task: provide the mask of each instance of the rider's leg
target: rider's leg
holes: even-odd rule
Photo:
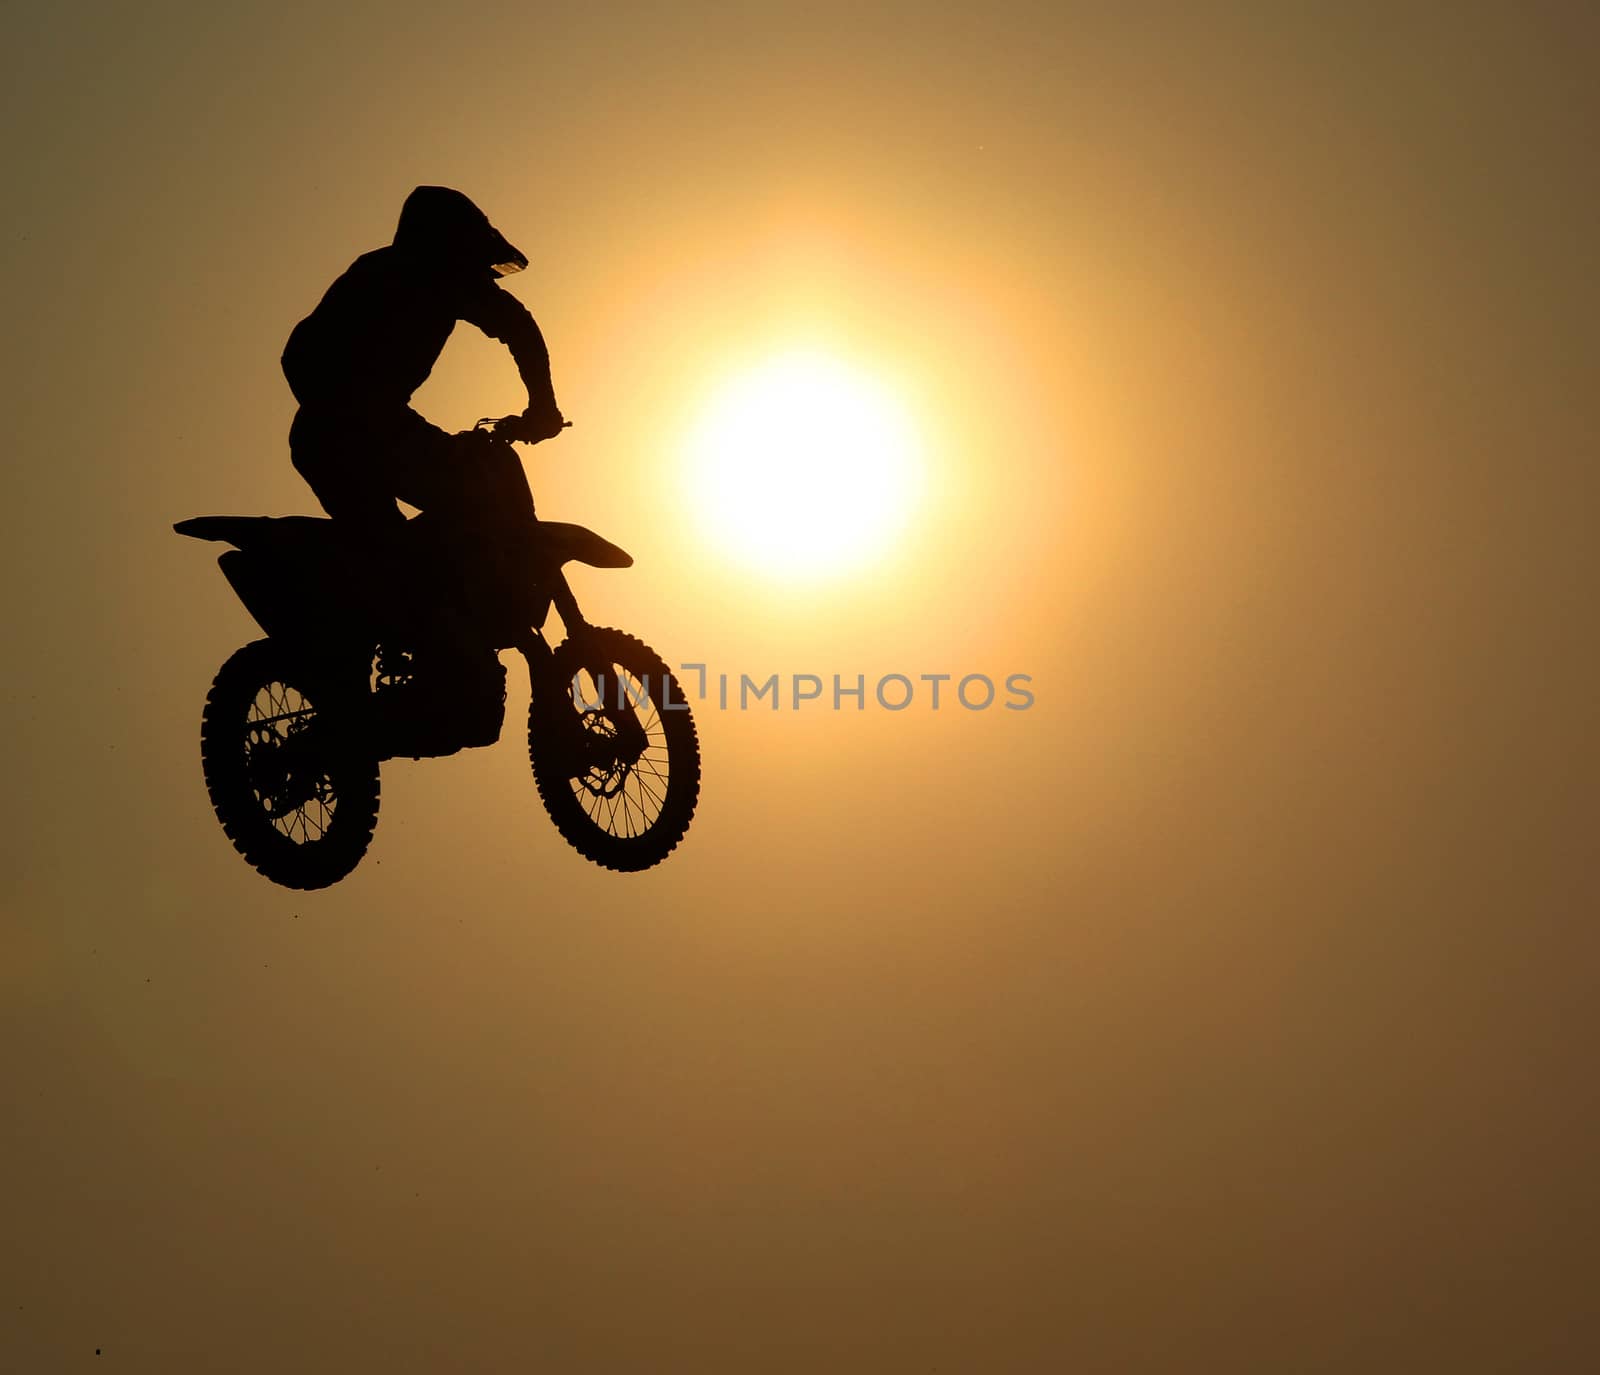
[[[309,410],[302,408],[292,422],[289,439],[293,466],[312,489],[326,512],[348,529],[379,533],[391,532],[404,522],[391,489],[383,480],[379,472],[383,425],[372,415],[353,410]]]
[[[504,690],[504,672],[476,605],[471,563],[475,545],[470,530],[475,516],[488,509],[480,489],[480,465],[475,461],[482,444],[470,436],[451,436],[408,409],[395,417],[386,448],[385,478],[395,495],[424,512],[429,520],[409,523],[404,576],[417,628],[416,671],[419,684],[451,702],[453,708],[476,714],[479,707],[492,719],[497,733]]]
[[[403,517],[395,501],[396,495],[415,504],[434,503],[448,490],[453,438],[405,408],[332,408],[298,412],[290,431],[291,460],[330,516],[357,542],[364,556],[355,574],[363,577],[362,596],[383,620],[396,619],[414,628],[414,637],[428,646],[428,659],[469,660],[477,649],[447,606],[447,570],[440,567],[428,542]]]

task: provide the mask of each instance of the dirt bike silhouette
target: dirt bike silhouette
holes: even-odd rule
[[[518,483],[526,500],[462,517],[425,512],[405,522],[397,536],[443,589],[438,600],[496,677],[453,706],[419,654],[416,608],[386,598],[371,549],[327,518],[207,516],[177,523],[178,534],[234,545],[217,560],[234,591],[267,635],[232,654],[214,678],[201,721],[201,757],[206,788],[222,828],[242,856],[266,877],[289,888],[317,889],[342,879],[361,862],[377,825],[382,760],[442,756],[498,740],[504,717],[504,669],[488,651],[520,650],[530,674],[529,755],[538,794],[560,834],[584,857],[613,870],[636,872],[661,862],[686,834],[701,782],[698,738],[686,697],[660,656],[619,630],[592,626],[583,618],[563,570],[570,560],[605,568],[629,567],[632,557],[585,527],[536,519],[521,466],[509,444],[518,420],[480,422],[484,452]],[[554,647],[543,631],[553,606],[565,635]]]

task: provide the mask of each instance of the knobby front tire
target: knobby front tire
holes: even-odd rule
[[[698,802],[701,768],[697,731],[683,690],[660,657],[639,640],[613,628],[583,627],[553,651],[550,680],[535,689],[529,712],[529,756],[538,792],[557,830],[572,847],[590,861],[615,871],[632,872],[650,868],[665,858],[685,836]],[[636,761],[626,757],[617,707],[619,686],[645,734],[645,746]]]

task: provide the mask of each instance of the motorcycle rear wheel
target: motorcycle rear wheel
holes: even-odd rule
[[[208,794],[223,830],[242,857],[267,878],[287,888],[309,890],[327,887],[349,874],[365,855],[375,829],[379,807],[380,773],[377,758],[355,745],[348,731],[327,730],[325,679],[279,643],[266,638],[243,646],[222,665],[208,694],[201,725],[201,762]]]
[[[542,802],[562,837],[585,858],[614,871],[635,873],[664,860],[686,834],[698,801],[701,765],[697,732],[683,691],[663,661],[641,641],[618,630],[586,626],[554,650],[547,682],[536,688],[529,712],[529,758]],[[625,744],[630,710],[643,730],[642,750],[629,750]]]

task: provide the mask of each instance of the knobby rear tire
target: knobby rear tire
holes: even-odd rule
[[[378,759],[331,732],[310,758],[317,772],[314,795],[275,819],[269,809],[277,803],[252,778],[251,750],[277,750],[289,736],[309,727],[327,693],[319,674],[277,642],[266,638],[243,646],[222,665],[207,696],[201,727],[201,762],[208,794],[222,829],[242,857],[268,879],[289,889],[312,890],[327,887],[349,874],[365,855],[376,826],[381,793]]]

